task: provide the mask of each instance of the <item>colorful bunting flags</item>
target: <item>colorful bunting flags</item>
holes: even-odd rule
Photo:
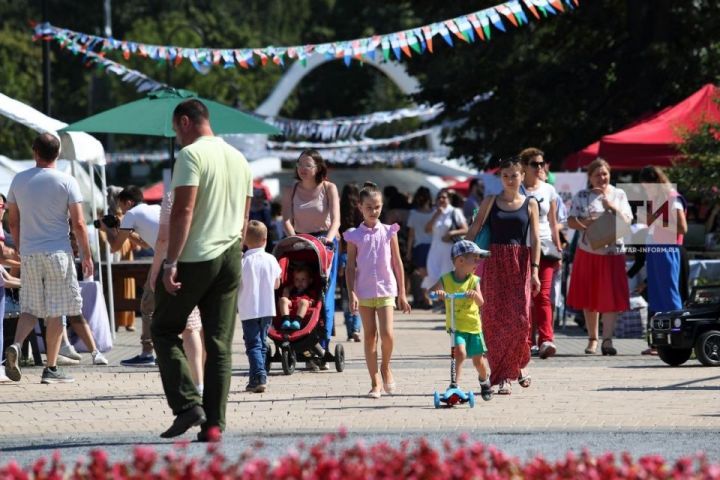
[[[376,50],[380,48],[383,60],[389,60],[392,53],[396,60],[433,51],[433,37],[440,36],[450,47],[454,46],[453,36],[462,42],[474,43],[476,38],[487,42],[491,37],[491,25],[502,33],[507,31],[506,23],[516,28],[529,23],[524,8],[536,19],[559,14],[579,6],[579,0],[508,0],[496,6],[443,21],[387,34],[345,41],[330,42],[317,45],[304,45],[283,47],[269,46],[258,48],[190,48],[171,46],[152,45],[91,35],[54,26],[49,23],[37,24],[34,29],[34,38],[57,42],[60,47],[76,53],[82,50],[89,59],[91,54],[99,55],[111,51],[119,51],[126,60],[135,55],[174,65],[180,64],[184,59],[189,61],[198,72],[205,74],[214,66],[249,69],[258,63],[264,66],[270,62],[283,68],[288,60],[298,60],[305,66],[308,57],[315,55],[341,59],[349,66],[353,61],[376,60]]]

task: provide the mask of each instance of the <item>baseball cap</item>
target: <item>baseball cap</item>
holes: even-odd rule
[[[453,259],[459,256],[470,253],[475,254],[482,255],[483,252],[474,242],[467,240],[461,240],[452,245],[451,256]]]

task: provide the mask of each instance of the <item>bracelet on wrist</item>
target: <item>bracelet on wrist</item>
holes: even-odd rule
[[[535,263],[532,263],[531,266],[531,268],[535,268],[539,269],[539,264]]]
[[[164,261],[163,268],[163,269],[167,269],[176,268],[177,266],[177,261],[170,262]]]

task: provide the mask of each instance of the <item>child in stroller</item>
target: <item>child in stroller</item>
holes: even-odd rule
[[[328,275],[331,268],[333,252],[327,249],[321,241],[311,235],[299,234],[286,237],[278,242],[273,252],[281,268],[281,287],[277,293],[278,314],[274,319],[268,331],[268,336],[275,346],[273,354],[269,348],[266,359],[266,368],[269,372],[272,362],[281,362],[283,371],[287,376],[294,372],[297,361],[303,361],[320,369],[334,362],[337,372],[343,372],[345,363],[343,345],[335,344],[334,354],[321,345],[326,336],[324,314],[324,295],[328,287]]]
[[[311,266],[304,264],[297,264],[293,270],[293,276],[292,287],[286,286],[283,290],[280,298],[278,302],[278,311],[282,319],[281,330],[300,330],[303,321],[310,307],[314,306],[315,300],[320,295],[313,287]],[[291,318],[290,314],[294,309],[295,315]]]

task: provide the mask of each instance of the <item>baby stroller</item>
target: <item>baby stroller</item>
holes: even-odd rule
[[[299,330],[285,330],[281,329],[282,319],[278,314],[273,320],[267,335],[275,345],[274,355],[268,345],[266,359],[266,369],[269,373],[272,362],[280,362],[285,375],[289,375],[294,372],[298,358],[302,361],[315,361],[334,362],[337,371],[342,372],[345,366],[344,349],[340,344],[335,345],[334,355],[321,347],[320,341],[325,335],[324,300],[328,282],[327,277],[332,265],[333,252],[329,250],[315,237],[304,233],[284,238],[278,242],[273,251],[281,267],[281,288],[276,291],[276,302],[284,287],[292,283],[292,268],[300,263],[311,266],[313,280],[312,285],[317,293],[317,297],[303,319]],[[294,307],[290,312],[291,316],[296,314]]]

